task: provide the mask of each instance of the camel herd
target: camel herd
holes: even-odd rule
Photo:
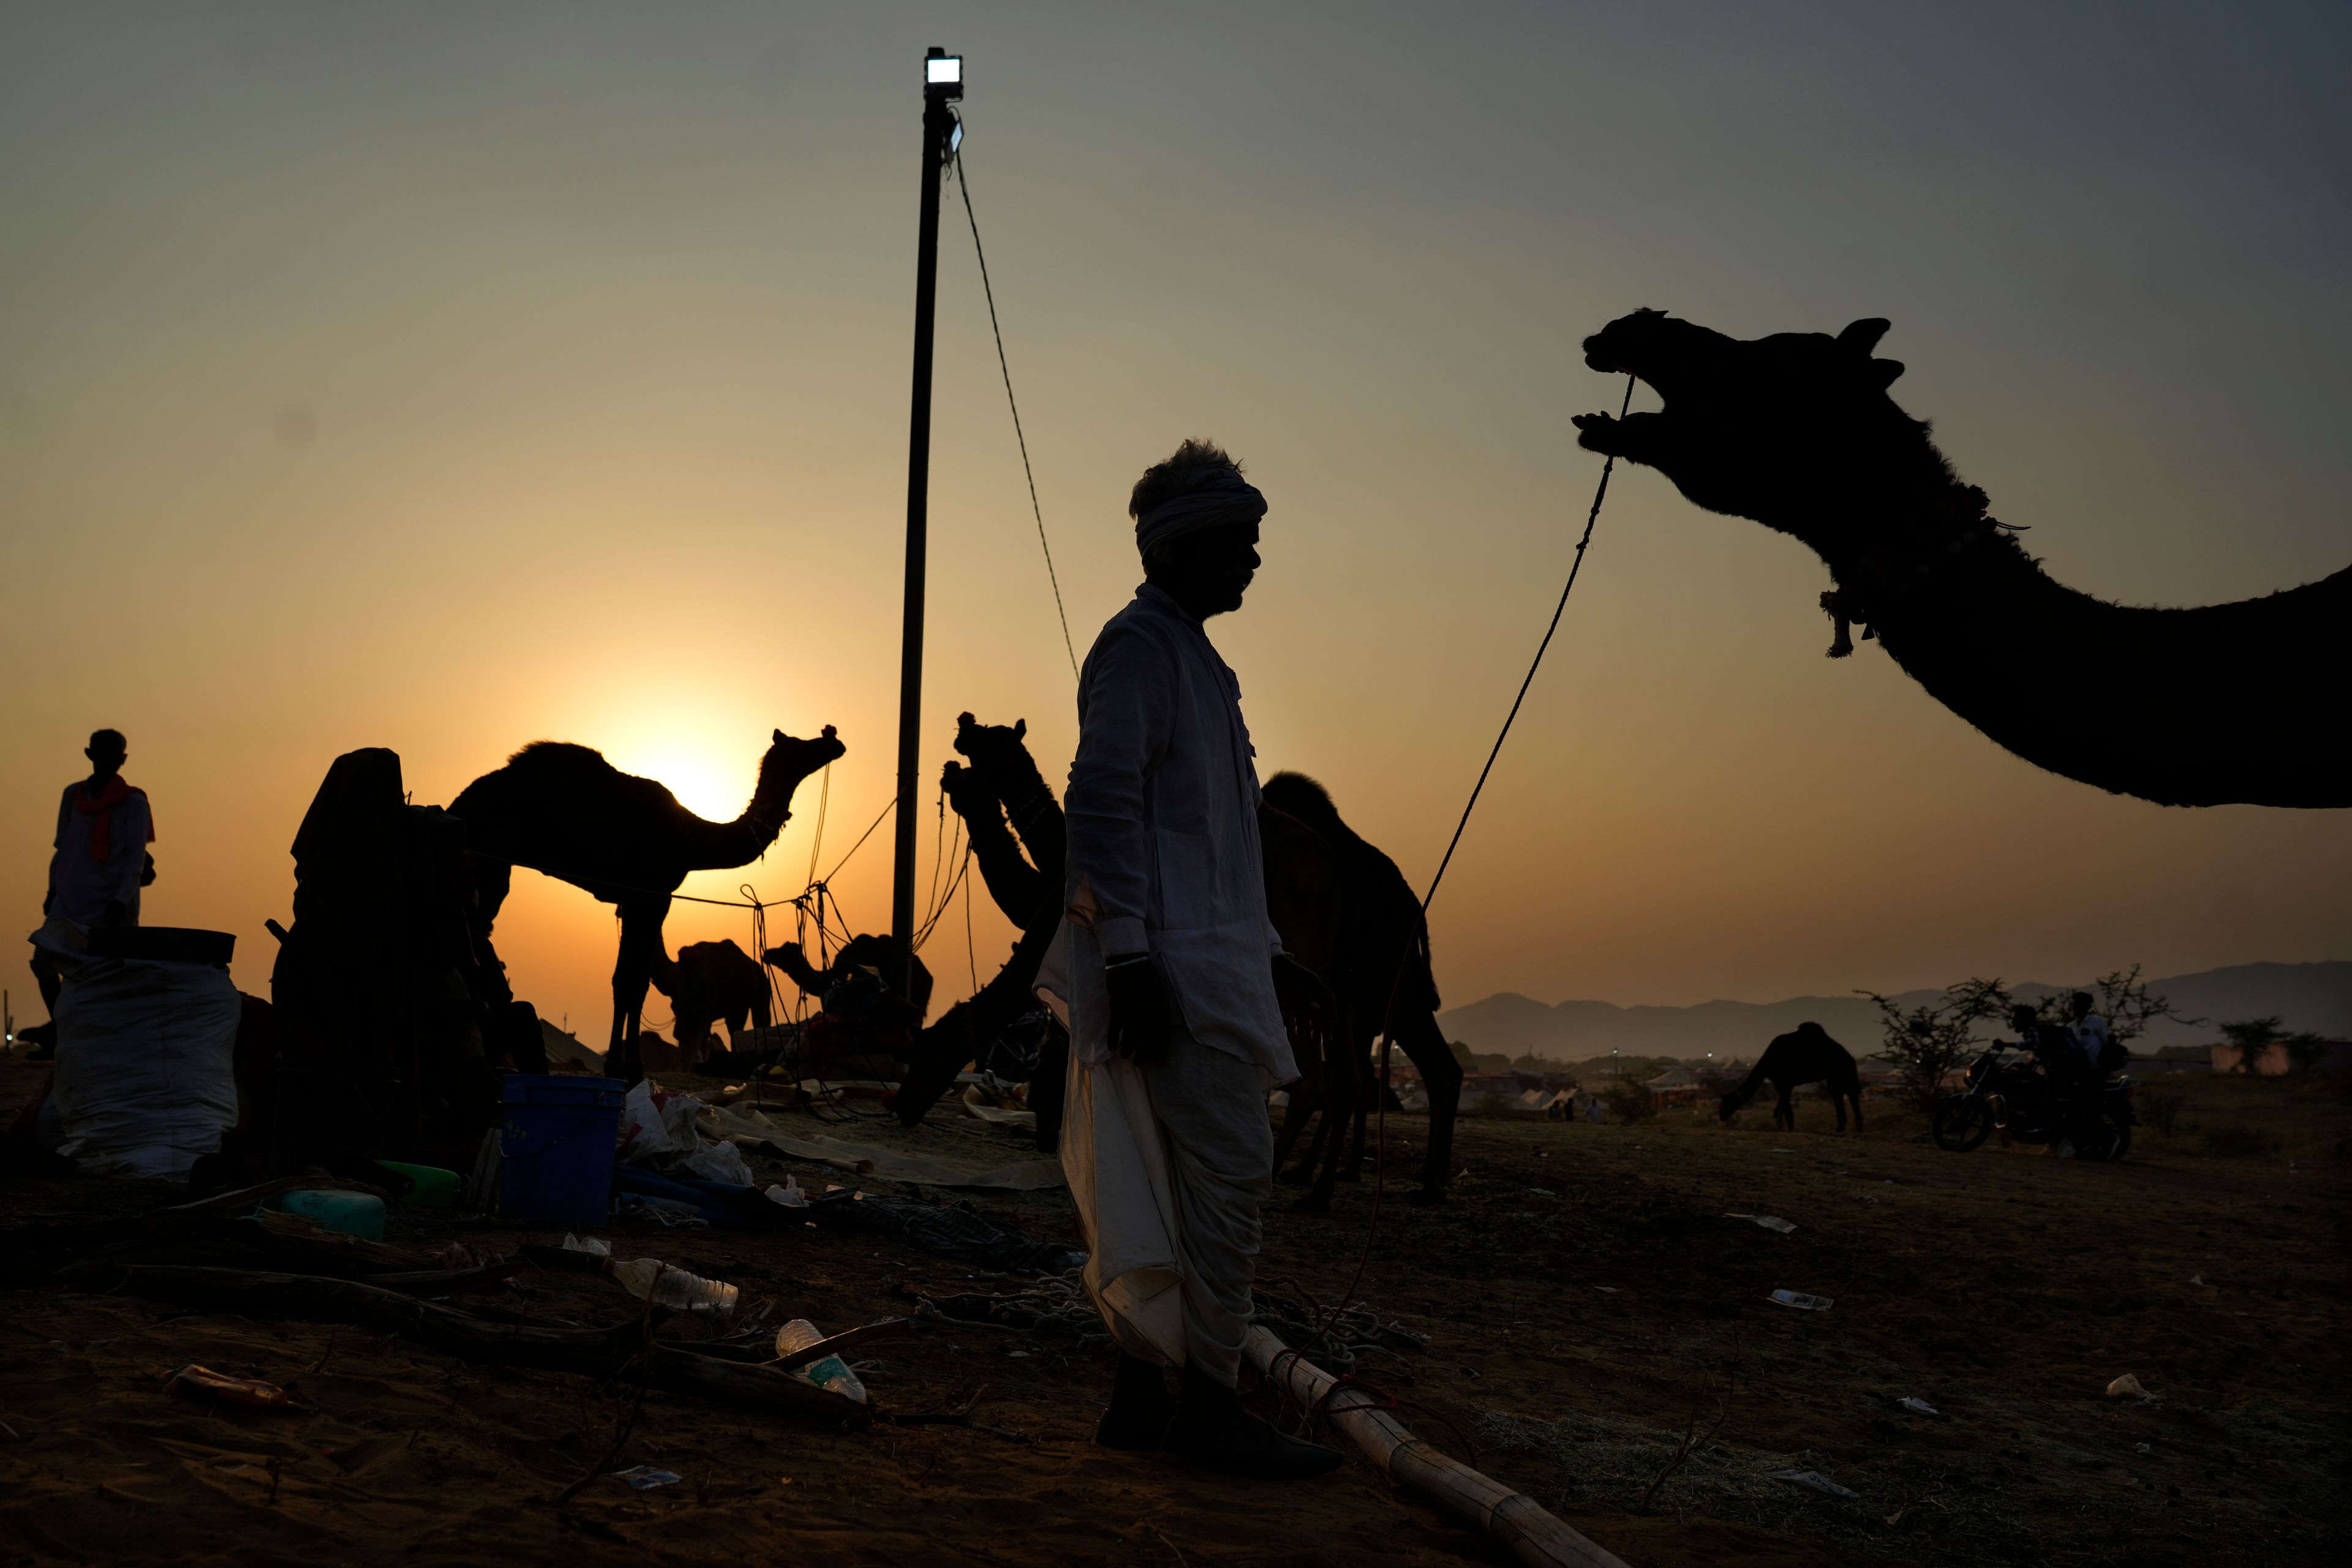
[[[770,1022],[765,979],[733,942],[695,943],[670,959],[662,933],[672,896],[691,870],[739,868],[759,858],[780,835],[799,783],[845,752],[830,725],[814,741],[775,733],[745,813],[728,824],[698,818],[658,782],[623,773],[589,747],[535,742],[463,790],[449,811],[466,825],[478,937],[486,945],[517,865],[556,877],[617,908],[621,923],[606,1070],[633,1076],[646,990],[670,996],[682,1046],[723,1020],[734,1029]],[[1381,1093],[1371,1048],[1384,1036],[1406,1052],[1423,1076],[1431,1113],[1420,1196],[1442,1199],[1463,1072],[1435,1022],[1439,1002],[1420,902],[1391,859],[1349,827],[1321,784],[1287,772],[1265,783],[1260,821],[1269,913],[1287,950],[1327,985],[1334,1005],[1293,1041],[1303,1077],[1291,1089],[1276,1145],[1278,1165],[1290,1160],[1312,1123],[1304,1153],[1285,1179],[1307,1187],[1299,1206],[1328,1209],[1336,1182],[1358,1179],[1369,1119]],[[1021,935],[998,975],[914,1036],[895,1105],[902,1121],[917,1122],[996,1037],[1035,1009],[1034,980],[1063,913],[1064,826],[1060,805],[1025,747],[1025,724],[986,726],[963,714],[941,786],[966,831],[984,887]],[[1036,1053],[1030,1099],[1045,1144],[1056,1133],[1067,1042],[1056,1039]],[[802,984],[823,984],[795,948],[762,954]],[[889,938],[859,937],[885,958]]]

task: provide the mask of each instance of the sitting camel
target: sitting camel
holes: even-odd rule
[[[464,825],[476,895],[475,935],[487,942],[517,864],[565,880],[619,910],[622,930],[613,982],[614,1015],[606,1055],[607,1074],[637,1079],[634,1049],[646,990],[665,952],[662,931],[673,892],[691,870],[740,868],[764,854],[790,816],[790,802],[800,782],[845,752],[829,724],[816,740],[795,739],[778,730],[762,760],[752,801],[733,823],[711,823],[690,813],[659,782],[623,773],[590,747],[545,741],[527,745],[500,768],[472,782],[448,808]]]
[[[1044,956],[1064,921],[1066,834],[1062,809],[1024,747],[1025,725],[985,726],[961,714],[955,746],[970,763],[948,764],[942,782],[950,803],[963,819],[985,886],[1022,935],[1001,972],[971,998],[951,1008],[919,1037],[893,1106],[905,1124],[915,1125],[992,1038],[1036,1006],[1034,984]],[[1260,811],[1270,918],[1293,957],[1319,978],[1331,973],[1343,893],[1333,851],[1313,829],[1276,811]],[[1041,1150],[1056,1147],[1068,1045],[1058,1026],[1047,1031],[1029,1088]],[[1295,1037],[1302,1073],[1320,1073],[1327,1047],[1324,1041]],[[1356,1093],[1363,1072],[1340,1077],[1343,1095]]]
[[[769,949],[761,955],[764,963],[786,974],[803,994],[817,997],[821,1006],[824,994],[862,969],[886,977],[898,972],[896,957],[900,946],[890,935],[857,934],[834,952],[830,962],[821,968],[811,963],[800,942],[788,942]],[[918,955],[913,960],[909,999],[918,1017],[927,1016],[935,983],[930,973]]]
[[[1847,1100],[1853,1103],[1855,1131],[1863,1130],[1860,1081],[1854,1058],[1817,1023],[1808,1022],[1771,1041],[1745,1081],[1719,1100],[1718,1118],[1727,1126],[1769,1079],[1778,1094],[1773,1115],[1775,1129],[1794,1131],[1793,1091],[1806,1083],[1825,1082],[1830,1086],[1838,1132],[1845,1131]]]
[[[1328,847],[1339,883],[1339,921],[1325,976],[1339,1004],[1339,1018],[1331,1025],[1327,1071],[1313,1071],[1302,1055],[1302,1079],[1293,1087],[1277,1142],[1277,1164],[1287,1156],[1310,1114],[1324,1112],[1307,1155],[1287,1180],[1314,1184],[1304,1207],[1327,1209],[1334,1180],[1359,1180],[1368,1112],[1386,1086],[1377,1081],[1372,1054],[1384,1028],[1421,1072],[1429,1100],[1429,1124],[1419,1202],[1443,1202],[1464,1072],[1435,1021],[1440,1003],[1420,900],[1391,858],[1348,827],[1323,785],[1301,773],[1283,771],[1265,783],[1262,819],[1270,910],[1286,871],[1268,817],[1276,815],[1305,827]],[[1276,927],[1291,947],[1291,931],[1276,914]],[[1351,1123],[1353,1137],[1345,1160],[1342,1148]]]
[[[730,1050],[740,1048],[747,1027],[769,1028],[772,1022],[772,996],[764,971],[730,940],[688,944],[680,949],[675,961],[659,962],[649,975],[654,986],[672,1001],[674,1033],[683,1070],[694,1071],[711,1041],[714,1026],[723,1022],[728,1029]]]
[[[1903,365],[1872,356],[1889,322],[1858,320],[1835,335],[1789,332],[1745,342],[1649,310],[1611,322],[1583,344],[1591,369],[1641,377],[1665,403],[1660,413],[1576,416],[1582,447],[1657,468],[1695,504],[1794,535],[1820,554],[1836,584],[1822,605],[1837,620],[1832,657],[1850,653],[1849,623],[1865,623],[1883,648],[1935,698],[2018,756],[2069,778],[2168,805],[2352,806],[2352,725],[2327,719],[2329,693],[2352,688],[2352,570],[2255,599],[2189,608],[2120,606],[2056,584],[1989,511],[1985,491],[1960,482],[1919,423],[1887,395]]]
[[[1062,918],[1066,831],[1061,807],[1025,749],[1025,721],[1008,726],[982,725],[968,712],[960,715],[955,747],[969,762],[947,763],[941,782],[950,805],[961,818],[985,887],[1021,936],[996,975],[919,1035],[893,1106],[903,1124],[914,1126],[952,1085],[966,1064],[979,1058],[992,1039],[1037,1006],[1035,979]],[[1030,1106],[1037,1113],[1037,1146],[1046,1151],[1056,1147],[1068,1046],[1057,1028],[1048,1030],[1030,1087]]]

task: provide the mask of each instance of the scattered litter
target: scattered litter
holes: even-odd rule
[[[263,1409],[293,1409],[293,1403],[285,1390],[277,1384],[259,1380],[231,1377],[193,1363],[170,1374],[167,1384],[168,1391],[177,1395]]]
[[[789,1175],[782,1185],[770,1185],[763,1190],[763,1194],[772,1202],[789,1207],[806,1207],[809,1204],[808,1196],[797,1183],[796,1177]]]
[[[1915,1413],[1932,1416],[1939,1415],[1938,1411],[1925,1401],[1916,1397],[1905,1396],[1897,1402],[1901,1407]]]
[[[585,1254],[606,1258],[612,1255],[609,1243],[598,1238],[582,1238],[572,1233],[567,1233],[562,1245],[562,1250]]]
[[[1786,1289],[1775,1289],[1769,1299],[1782,1305],[1807,1310],[1826,1311],[1833,1305],[1832,1299]]]
[[[614,1200],[615,1216],[651,1220],[670,1227],[708,1227],[710,1222],[694,1206],[668,1199],[625,1194]]]
[[[2147,1442],[2140,1442],[2135,1445],[2135,1453],[2142,1455],[2147,1455],[2152,1453],[2152,1445]]]
[[[2126,1373],[2116,1378],[2106,1387],[2105,1392],[2108,1397],[2151,1397],[2135,1374]]]
[[[1605,1293],[1621,1293],[1621,1288],[1606,1286],[1593,1286],[1596,1290]]]
[[[1768,1479],[1784,1480],[1806,1487],[1829,1496],[1843,1499],[1858,1499],[1861,1494],[1828,1479],[1815,1471],[1790,1468],[1764,1472]]]
[[[2202,1286],[2206,1283],[2201,1279],[2201,1274],[2192,1274],[2189,1283],[2196,1286]]]
[[[681,1483],[684,1478],[677,1473],[645,1465],[639,1465],[622,1470],[609,1473],[612,1479],[621,1479],[634,1489],[646,1489]]]
[[[1030,1352],[1020,1350],[1014,1350],[1008,1352],[1011,1358],[1024,1358],[1030,1355]]]
[[[1538,1195],[1547,1197],[1552,1197],[1557,1195],[1552,1190],[1537,1187],[1526,1189],[1530,1195]]]
[[[748,1186],[756,1184],[755,1176],[740,1149],[730,1142],[717,1142],[679,1161],[670,1169],[724,1184]]]
[[[723,1316],[733,1314],[739,1300],[739,1289],[734,1284],[705,1279],[651,1258],[618,1260],[607,1257],[604,1270],[635,1298],[677,1310]]]
[[[1862,1202],[1876,1204],[1879,1200],[1877,1196],[1871,1194],[1862,1194]]]
[[[794,1373],[808,1382],[861,1403],[866,1402],[866,1392],[854,1371],[837,1355],[828,1355],[815,1363],[794,1369]],[[781,1358],[816,1343],[826,1336],[807,1319],[793,1319],[782,1327],[776,1335],[776,1354]]]
[[[1779,1216],[1734,1213],[1727,1213],[1725,1217],[1749,1221],[1761,1227],[1782,1234],[1791,1233],[1798,1227],[1795,1224]]]

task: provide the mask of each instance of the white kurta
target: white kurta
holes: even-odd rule
[[[102,814],[80,811],[78,802],[81,785],[68,785],[61,799],[49,875],[49,916],[87,927],[102,924],[109,901],[122,902],[128,923],[138,924],[142,877],[152,833],[152,816],[145,793],[134,787]],[[101,860],[91,858],[94,831],[102,815],[109,820],[108,853]]]
[[[1063,807],[1068,826],[1067,917],[1042,969],[1038,988],[1069,1027],[1073,1045],[1061,1157],[1091,1250],[1085,1282],[1124,1349],[1172,1365],[1202,1352],[1201,1325],[1188,1322],[1184,1299],[1203,1289],[1244,1303],[1255,1258],[1255,1187],[1270,1179],[1263,1091],[1298,1076],[1273,985],[1270,962],[1281,947],[1266,911],[1256,815],[1259,792],[1237,681],[1195,621],[1161,591],[1146,584],[1098,637],[1079,679],[1080,738]],[[1216,1052],[1255,1068],[1249,1076],[1203,1070],[1145,1073],[1108,1049],[1105,955],[1150,954],[1184,1020],[1179,1047]],[[1217,1176],[1252,1207],[1245,1236],[1187,1236],[1177,1169],[1205,1158],[1219,1163]],[[1213,1094],[1216,1107],[1188,1106],[1182,1122],[1205,1109],[1232,1124],[1233,1136],[1171,1148],[1168,1117],[1153,1102],[1155,1079],[1161,1093]]]

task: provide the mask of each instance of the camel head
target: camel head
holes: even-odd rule
[[[1720,1099],[1718,1108],[1719,1122],[1728,1126],[1742,1107],[1742,1101],[1736,1093],[1726,1093]]]
[[[791,737],[780,729],[773,731],[772,744],[762,759],[762,776],[772,768],[782,770],[793,784],[845,753],[845,746],[837,739],[835,726],[824,725],[819,738],[805,740]]]
[[[1868,531],[1885,523],[1889,506],[1952,484],[1951,473],[1927,437],[1926,426],[1905,414],[1886,391],[1905,367],[1872,353],[1891,324],[1881,318],[1856,321],[1838,333],[1781,333],[1746,342],[1645,309],[1610,323],[1583,342],[1588,365],[1598,372],[1637,376],[1661,395],[1664,409],[1623,417],[1596,413],[1575,417],[1583,448],[1657,468],[1699,507],[1759,521],[1804,540],[1835,565],[1840,552],[1869,544]]]
[[[772,836],[790,816],[791,799],[802,780],[846,752],[833,726],[825,725],[818,738],[803,740],[789,736],[780,729],[773,731],[772,744],[762,758],[754,800],[745,816]]]
[[[1010,806],[1044,788],[1043,779],[1025,746],[1025,718],[1010,726],[981,724],[970,711],[960,714],[954,749],[971,760],[973,773]]]

